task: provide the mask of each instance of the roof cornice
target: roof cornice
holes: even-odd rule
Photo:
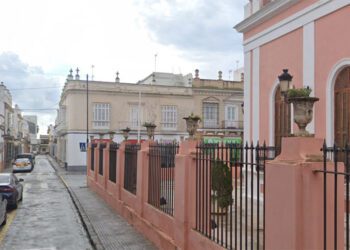
[[[235,26],[233,27],[239,32],[244,33],[252,29],[258,25],[278,14],[280,13],[291,6],[299,2],[301,0],[276,0],[271,2],[250,16],[239,23]]]

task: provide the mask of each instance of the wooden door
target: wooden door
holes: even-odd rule
[[[276,91],[275,98],[275,138],[276,156],[280,154],[281,150],[281,143],[282,137],[285,137],[291,134],[291,111],[290,104],[287,104],[283,99],[280,92],[280,88],[278,87]]]
[[[336,80],[334,91],[334,98],[335,102],[334,109],[334,134],[335,142],[338,146],[343,147],[346,143],[350,143],[350,136],[349,138],[350,132],[350,67],[347,67],[340,72]]]

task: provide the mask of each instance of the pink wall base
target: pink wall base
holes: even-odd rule
[[[313,249],[323,249],[323,173],[316,173],[315,170],[323,170],[323,162],[310,162],[310,159],[317,159],[319,156],[310,158],[306,152],[312,152],[312,154],[319,155],[322,144],[322,140],[311,138],[283,138],[281,156],[277,159],[266,164],[266,226],[265,230],[266,240],[266,249],[272,250],[289,249],[296,249],[300,250]],[[327,235],[327,249],[332,249],[334,240],[333,235],[334,229],[333,225],[334,203],[333,205],[334,189],[334,175],[328,175],[327,180],[327,194],[329,198],[327,200],[328,230]],[[342,195],[338,200],[338,244],[344,244],[344,200]],[[344,194],[344,178],[339,176],[338,179],[338,194]],[[328,170],[332,170],[334,166],[328,162]],[[339,172],[344,166],[338,166]]]

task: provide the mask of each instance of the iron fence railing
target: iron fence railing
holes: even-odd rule
[[[98,173],[101,175],[105,174],[103,172],[103,161],[104,159],[103,154],[103,150],[106,146],[106,144],[105,143],[101,143],[99,146],[99,166]]]
[[[265,202],[264,198],[265,186],[265,164],[270,148],[263,146],[258,145],[224,144],[199,144],[196,150],[196,230],[227,249],[264,249],[265,240]]]
[[[176,143],[164,144],[159,144],[157,143],[153,145],[150,145],[149,154],[149,186],[148,203],[152,205],[162,211],[172,216],[174,211],[174,182],[175,156],[178,152],[180,146]]]
[[[126,144],[125,147],[125,155],[124,176],[124,189],[134,194],[136,194],[136,188],[137,182],[136,184],[137,178],[137,154],[140,149],[140,144]]]
[[[324,224],[323,234],[324,240],[324,249],[328,249],[330,247],[333,249],[350,249],[350,203],[350,167],[349,169],[350,161],[350,147],[348,144],[343,147],[339,147],[334,144],[333,147],[327,147],[325,141],[322,148],[323,154],[323,169],[315,172],[323,172],[323,181],[324,185],[323,196],[324,206],[323,204],[324,214],[323,222]],[[344,222],[345,228],[344,232],[345,242],[338,242],[338,229],[340,225],[338,227],[339,220],[338,207],[339,199],[341,199],[339,204],[343,204],[342,201],[345,200],[345,220]],[[343,177],[345,181],[345,194],[339,196],[338,185],[339,181],[342,181]],[[331,242],[327,242],[327,235],[329,236],[328,230],[333,230],[333,246],[328,246]],[[327,205],[330,201],[332,203],[334,210],[333,214],[328,214]],[[329,183],[328,175],[334,177],[332,183]],[[340,163],[344,162],[344,170],[340,170]],[[329,188],[334,192],[330,198]],[[328,167],[330,162],[333,163],[331,168]],[[333,224],[331,226],[327,223]]]
[[[119,148],[119,144],[115,143],[111,143],[109,149],[109,180],[115,183],[116,183],[116,177],[117,159],[117,152]]]
[[[97,146],[97,144],[93,143],[91,145],[91,149],[90,162],[91,170],[94,171],[94,167],[95,163],[94,161],[95,157],[94,153],[95,149]]]

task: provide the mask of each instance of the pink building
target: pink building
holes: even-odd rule
[[[310,133],[314,133],[319,138],[326,138],[328,144],[335,142],[341,144],[350,139],[350,0],[250,0],[245,9],[245,19],[234,27],[244,35],[245,74],[244,113],[244,132],[246,141],[266,141],[266,144],[279,146],[281,137],[294,130],[295,126],[289,116],[290,108],[283,103],[280,96],[278,76],[282,73],[282,69],[288,69],[293,78],[292,84],[296,87],[309,86],[313,90],[312,95],[319,97],[320,101],[315,104],[314,120],[307,128]]]

